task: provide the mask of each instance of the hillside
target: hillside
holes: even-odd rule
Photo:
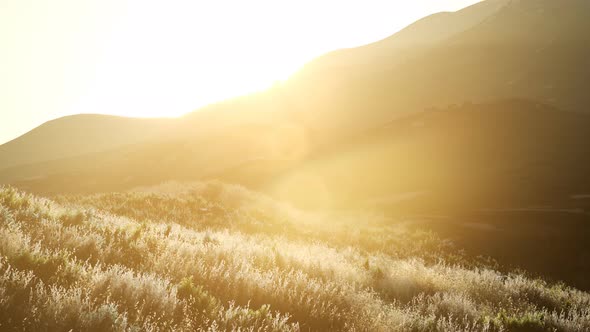
[[[74,115],[50,121],[36,128],[22,136],[0,146],[0,170],[12,167],[66,158],[110,150],[123,146],[142,142],[158,136],[172,125],[175,120],[161,119],[138,119],[101,115]]]
[[[0,168],[0,183],[14,185],[20,189],[50,197],[66,194],[89,194],[117,192],[168,181],[189,182],[215,179],[240,185],[304,209],[320,211],[370,211],[394,219],[411,220],[416,227],[432,231],[477,254],[493,257],[506,266],[523,268],[532,273],[586,290],[590,289],[588,280],[590,251],[585,244],[590,233],[590,176],[587,170],[590,163],[590,118],[586,104],[587,56],[587,2],[568,0],[561,2],[520,0],[515,2],[488,1],[456,13],[448,13],[424,19],[393,37],[361,49],[349,50],[358,61],[346,66],[341,62],[327,73],[313,66],[329,66],[332,54],[318,60],[284,83],[266,91],[221,102],[162,125],[158,119],[145,126],[133,120],[112,119],[106,122],[82,118],[62,127],[69,119],[58,120],[6,145],[0,159],[11,155],[13,166]],[[412,38],[419,40],[426,34],[433,37],[399,64],[387,65],[365,54],[380,54],[397,43],[407,45]],[[543,87],[546,79],[562,83]],[[437,28],[442,23],[448,30]]]
[[[163,134],[155,124],[152,135],[149,126],[125,124],[126,129],[80,125],[60,128],[57,134],[45,135],[42,128],[4,146],[0,154],[4,170],[0,172],[0,181],[46,192],[60,192],[51,184],[62,183],[63,190],[107,191],[167,180],[191,180],[230,174],[232,169],[259,163],[271,173],[280,173],[320,151],[330,151],[331,147],[345,145],[363,132],[377,129],[394,120],[433,107],[445,108],[449,105],[471,101],[475,103],[492,103],[517,97],[546,105],[557,105],[557,110],[586,112],[590,101],[583,88],[588,85],[590,62],[587,28],[590,12],[587,2],[572,0],[559,2],[526,0],[509,2],[489,0],[455,13],[443,13],[422,20],[389,38],[371,45],[338,52],[358,59],[346,65],[334,59],[335,72],[316,69],[331,67],[332,54],[318,59],[289,80],[262,93],[236,98],[210,106],[179,119]],[[411,55],[398,65],[395,58],[399,48],[415,48]],[[516,140],[526,139],[515,126],[509,136]],[[571,156],[573,147],[565,146],[564,153]],[[486,140],[492,140],[494,133],[488,130]],[[531,113],[531,118],[521,124],[537,122]],[[259,185],[261,181],[255,178],[249,184]],[[413,47],[413,41],[428,47]],[[27,167],[9,167],[27,162]],[[82,154],[97,151],[101,153],[87,156]],[[146,140],[149,136],[158,138],[153,141]],[[533,152],[524,151],[523,158]],[[386,61],[375,60],[382,55]],[[577,126],[574,131],[584,130]],[[586,149],[578,143],[577,148]],[[538,122],[550,121],[542,118]]]
[[[438,109],[433,109],[404,117],[386,124],[349,137],[337,145],[317,150],[307,159],[288,172],[272,177],[276,186],[284,188],[285,192],[298,192],[296,185],[306,186],[299,180],[311,175],[321,180],[321,185],[328,189],[333,203],[308,194],[298,197],[282,197],[291,201],[299,201],[306,206],[360,206],[375,205],[382,208],[415,213],[448,213],[481,209],[502,209],[535,206],[566,206],[572,196],[590,192],[590,178],[585,170],[589,164],[590,116],[582,113],[566,112],[546,105],[520,100],[506,101],[480,104],[467,104]],[[405,199],[394,198],[407,193],[422,193]],[[256,174],[244,174],[243,178],[253,178]]]
[[[307,73],[320,71],[329,75],[331,71],[346,70],[355,65],[367,65],[391,68],[416,55],[422,53],[454,36],[470,29],[483,22],[508,4],[510,0],[487,0],[455,12],[442,12],[431,15],[419,20],[393,35],[382,40],[366,45],[354,48],[333,51],[314,60],[307,64],[303,71]]]
[[[234,186],[206,183],[165,194],[152,189],[148,192],[116,193],[87,197],[62,197],[59,204],[6,188],[0,189],[0,328],[7,330],[91,330],[104,331],[149,330],[201,331],[224,330],[304,331],[311,330],[353,331],[360,330],[383,331],[582,331],[590,328],[590,294],[558,284],[552,284],[517,273],[505,274],[470,260],[446,242],[428,233],[410,230],[402,223],[385,225],[371,216],[312,216]],[[362,227],[356,218],[363,218]]]
[[[498,3],[501,9],[475,12],[480,19],[485,12],[491,14],[480,23],[451,35],[444,33],[444,38],[426,42],[427,47],[418,47],[410,51],[391,51],[384,45],[395,45],[397,39],[406,40],[404,30],[382,42],[349,50],[342,50],[319,59],[319,64],[313,63],[289,80],[282,92],[290,102],[297,106],[294,112],[314,114],[315,124],[339,134],[361,126],[372,127],[405,114],[432,107],[469,102],[484,102],[514,98],[527,99],[553,105],[563,110],[586,112],[590,101],[584,87],[590,84],[590,43],[587,32],[590,28],[590,7],[586,0],[551,1],[523,0],[504,3],[489,1],[451,15],[439,14],[446,27],[453,27],[447,20],[464,20],[463,12]],[[435,31],[438,26],[436,18],[422,20],[420,31]],[[420,34],[416,34],[416,39],[420,41]],[[439,29],[444,32],[454,30]]]
[[[306,136],[311,149],[319,145],[333,144],[358,132],[380,126],[396,118],[432,107],[443,107],[468,101],[476,103],[518,98],[555,106],[561,110],[585,112],[590,101],[584,89],[590,82],[590,41],[587,32],[590,27],[590,6],[584,0],[548,1],[525,0],[521,1],[488,0],[454,13],[440,13],[423,19],[390,37],[366,46],[333,52],[311,62],[289,80],[262,93],[237,98],[206,107],[177,121],[163,139],[157,121],[141,121],[104,118],[100,121],[74,117],[54,121],[0,148],[0,168],[77,156],[87,153],[110,150],[143,141],[157,134],[160,142],[181,142],[195,145],[212,136],[224,135],[236,126],[256,125],[288,127]]]
[[[26,190],[50,195],[107,192],[157,184],[167,180],[186,181],[216,179],[244,185],[304,208],[319,210],[367,210],[398,218],[415,220],[424,229],[432,230],[475,252],[490,256],[509,266],[517,266],[555,280],[562,280],[583,289],[590,289],[586,276],[590,271],[586,242],[590,232],[590,178],[586,170],[590,160],[587,144],[590,140],[590,116],[580,113],[566,112],[538,103],[516,100],[483,104],[470,104],[421,112],[351,136],[329,145],[316,145],[298,126],[259,124],[229,126],[229,130],[189,135],[184,140],[137,145],[130,148],[2,171],[0,177],[14,177],[13,183]]]
[[[528,270],[589,289],[590,255],[586,240],[590,234],[590,178],[587,171],[590,160],[590,115],[561,111],[545,105],[521,101],[507,101],[479,105],[474,104],[429,111],[399,119],[388,124],[351,137],[345,143],[316,151],[304,161],[286,166],[273,160],[251,162],[220,173],[218,178],[249,186],[304,207],[318,209],[370,210],[397,217],[421,220],[422,226],[454,239],[463,246],[496,258],[503,263],[522,267]]]
[[[361,47],[333,51],[305,65],[297,74],[265,91],[221,101],[175,119],[137,119],[98,115],[77,115],[53,120],[0,147],[0,331],[251,331],[574,332],[590,330],[590,93],[590,0],[486,0],[457,12],[433,14],[384,39]]]
[[[314,142],[313,136],[294,124],[248,124],[229,126],[225,129],[173,141],[152,142],[105,153],[0,171],[2,182],[10,182],[33,191],[48,193],[123,190],[146,184],[155,184],[168,180],[188,181],[206,178],[216,178],[246,185],[304,206],[322,208],[377,206],[382,209],[406,213],[451,213],[481,209],[497,209],[548,206],[587,209],[584,200],[572,201],[569,197],[590,193],[590,183],[585,166],[590,162],[586,144],[589,140],[590,117],[584,114],[562,111],[545,105],[524,101],[507,101],[485,104],[467,104],[460,107],[428,111],[402,118],[364,132],[354,133],[331,144],[320,145]],[[394,198],[408,193],[423,193],[401,200]],[[322,193],[333,197],[318,197]],[[307,194],[310,190],[318,195]]]

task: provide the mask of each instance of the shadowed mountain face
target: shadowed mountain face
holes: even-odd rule
[[[431,87],[428,94],[431,104],[456,102],[460,98],[476,101],[510,97],[528,98],[557,106],[565,110],[578,111],[588,111],[587,106],[590,101],[583,87],[590,83],[590,36],[585,32],[590,30],[590,2],[577,0],[555,1],[540,1],[525,0],[514,1],[478,26],[452,38],[423,57],[409,63],[399,75],[403,79],[412,76],[417,87]],[[421,75],[417,76],[407,70],[413,66],[422,68]]]
[[[140,142],[158,136],[172,124],[175,120],[161,119],[135,119],[101,115],[76,115],[58,119],[48,122],[24,135],[18,138],[0,146],[0,170],[12,167],[71,157],[110,150],[119,147]]]
[[[422,31],[441,30],[444,37],[432,40],[422,39],[420,32],[412,36],[410,28],[381,42],[356,49],[338,51],[321,59],[305,68],[288,83],[285,90],[291,100],[295,100],[301,113],[310,112],[331,128],[343,128],[344,132],[364,124],[368,127],[390,120],[401,114],[435,106],[513,98],[522,98],[543,102],[565,110],[586,112],[590,99],[584,88],[590,84],[590,14],[589,2],[577,0],[555,1],[522,0],[522,1],[497,2],[489,1],[453,14],[439,14],[442,21],[461,19],[465,13],[477,12],[477,19],[467,20],[470,24],[463,24],[457,29],[437,29],[436,16],[416,23],[427,26],[416,30]],[[408,45],[409,35],[427,46],[412,48],[408,51],[393,51],[399,38],[401,45]]]
[[[471,104],[424,112],[399,119],[349,138],[346,142],[327,149],[321,149],[302,164],[281,176],[274,186],[290,200],[299,201],[302,205],[318,207],[332,205],[340,208],[362,206],[406,214],[445,214],[484,209],[515,209],[533,207],[559,207],[570,209],[582,209],[590,207],[585,200],[572,200],[574,196],[590,191],[590,178],[586,171],[590,161],[590,130],[590,116],[581,113],[565,112],[540,104],[517,100],[482,104]],[[305,190],[311,182],[318,188],[319,197]]]

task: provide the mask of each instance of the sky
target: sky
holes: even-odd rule
[[[49,120],[71,114],[96,113],[138,117],[175,117],[223,99],[265,89],[276,82],[286,79],[305,63],[317,56],[335,49],[362,45],[387,37],[420,18],[439,11],[454,11],[480,1],[476,0],[416,0],[408,1],[386,0],[159,0],[0,0],[0,145]]]

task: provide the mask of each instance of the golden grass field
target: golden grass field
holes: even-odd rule
[[[471,259],[459,248],[432,233],[413,228],[409,223],[361,213],[315,213],[301,211],[240,187],[208,182],[189,185],[172,184],[132,192],[81,196],[62,196],[51,200],[32,196],[9,187],[0,189],[0,330],[47,331],[227,331],[586,331],[590,329],[590,294],[559,284],[553,284],[515,272],[499,272],[498,264],[485,258]]]

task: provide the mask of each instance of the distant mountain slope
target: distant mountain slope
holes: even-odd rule
[[[274,181],[280,188],[290,188],[286,180],[297,184],[293,191],[336,192],[335,202],[356,202],[371,199],[408,202],[407,197],[425,197],[422,192],[437,192],[429,197],[452,198],[454,202],[433,200],[413,206],[422,209],[426,206],[444,209],[483,208],[491,202],[502,206],[536,204],[544,199],[552,202],[562,200],[568,195],[587,195],[588,135],[588,116],[567,111],[588,112],[590,103],[585,87],[590,86],[590,2],[578,0],[548,1],[543,0],[497,1],[489,0],[454,14],[441,14],[441,20],[461,20],[438,35],[433,45],[416,53],[398,65],[388,67],[378,60],[364,64],[353,63],[334,71],[324,72],[308,67],[288,81],[265,92],[221,102],[184,117],[169,130],[152,141],[142,141],[132,146],[123,144],[128,138],[116,138],[110,148],[100,149],[90,143],[79,145],[102,153],[81,156],[43,145],[41,149],[58,160],[7,169],[0,172],[0,183],[15,183],[24,188],[42,192],[79,191],[112,191],[169,180],[190,180],[219,177],[270,191]],[[489,106],[465,106],[462,112],[424,112],[441,121],[431,128],[406,136],[400,133],[413,133],[403,121],[421,122],[419,112],[432,106],[443,107],[468,101]],[[422,39],[430,31],[441,30],[437,18],[429,18],[382,43],[406,40],[411,32]],[[296,175],[309,169],[327,179],[326,188],[312,187],[322,181],[299,181]],[[382,132],[386,123],[402,127],[377,138],[363,133]],[[514,97],[526,97],[529,102],[497,103]],[[559,107],[536,106],[539,102]],[[520,181],[526,181],[526,186],[513,186]],[[358,145],[370,138],[370,144]]]
[[[557,106],[565,110],[589,112],[590,97],[584,90],[590,83],[590,2],[581,0],[550,1],[546,0],[515,0],[481,24],[452,38],[422,57],[417,57],[396,72],[396,79],[405,91],[412,91],[417,98],[425,98],[431,104],[460,102],[464,100],[476,101],[515,97],[531,99]]]
[[[175,126],[158,137],[131,145],[120,146],[106,151],[64,158],[26,165],[22,165],[0,170],[0,183],[12,183],[33,191],[48,193],[108,191],[115,188],[122,190],[147,184],[156,184],[170,179],[177,180],[191,180],[203,178],[216,174],[221,170],[252,160],[272,158],[290,160],[298,160],[304,157],[308,151],[305,132],[299,127],[276,121],[271,123],[255,122],[232,124],[230,120],[222,126],[216,127],[217,120],[212,113],[203,118],[197,117],[211,127],[196,125],[193,129],[186,123],[193,123],[194,119],[185,118],[183,124]]]
[[[277,126],[254,125],[237,127],[203,138],[144,144],[99,154],[10,169],[0,172],[0,181],[13,183],[24,189],[45,193],[107,191],[112,189],[123,190],[147,184],[156,184],[168,180],[189,181],[215,178],[261,190],[304,207],[321,208],[369,207],[397,213],[424,214],[451,214],[482,209],[515,209],[544,206],[590,212],[590,201],[571,197],[590,194],[590,178],[586,170],[590,162],[590,115],[563,111],[533,102],[519,101],[507,101],[479,105],[475,104],[415,114],[346,138],[328,145],[305,145],[306,133]]]
[[[31,164],[109,150],[126,145],[140,142],[154,137],[168,128],[175,121],[168,119],[139,119],[100,115],[77,115],[60,118],[46,123],[18,138],[0,146],[0,170],[20,165]]]
[[[268,188],[284,198],[309,207],[332,206],[337,207],[372,206],[382,210],[405,213],[431,213],[444,214],[481,209],[530,207],[535,206],[561,206],[570,209],[582,209],[590,214],[590,201],[570,198],[590,191],[590,176],[587,171],[590,160],[590,115],[563,111],[533,102],[514,100],[481,104],[466,104],[445,109],[423,112],[399,119],[349,138],[347,142],[320,151],[287,172],[273,176]],[[257,176],[255,171],[241,175],[246,180]]]
[[[511,0],[489,0],[480,2],[456,12],[442,12],[431,15],[419,20],[393,35],[382,40],[367,45],[354,48],[333,51],[309,63],[306,67],[307,71],[320,70],[327,70],[361,64],[381,65],[390,67],[415,54],[438,44],[481,23],[508,4]]]
[[[287,82],[283,92],[299,113],[312,113],[321,125],[346,132],[360,126],[371,127],[409,112],[419,111],[429,107],[462,103],[466,101],[479,102],[511,98],[530,99],[553,105],[564,110],[586,112],[590,103],[590,95],[585,91],[590,81],[590,2],[582,0],[551,1],[547,0],[522,0],[505,3],[486,1],[477,6],[498,5],[497,9],[480,12],[470,23],[481,22],[452,35],[445,33],[443,38],[428,42],[426,47],[410,48],[410,51],[393,51],[385,45],[395,45],[396,41],[409,39],[403,31],[381,42],[355,49],[339,51],[313,62]],[[436,16],[421,21],[419,31],[436,31],[439,27]],[[467,9],[454,14],[438,14],[446,26],[465,13]],[[484,20],[481,13],[490,14]],[[448,29],[453,32],[460,29]]]

